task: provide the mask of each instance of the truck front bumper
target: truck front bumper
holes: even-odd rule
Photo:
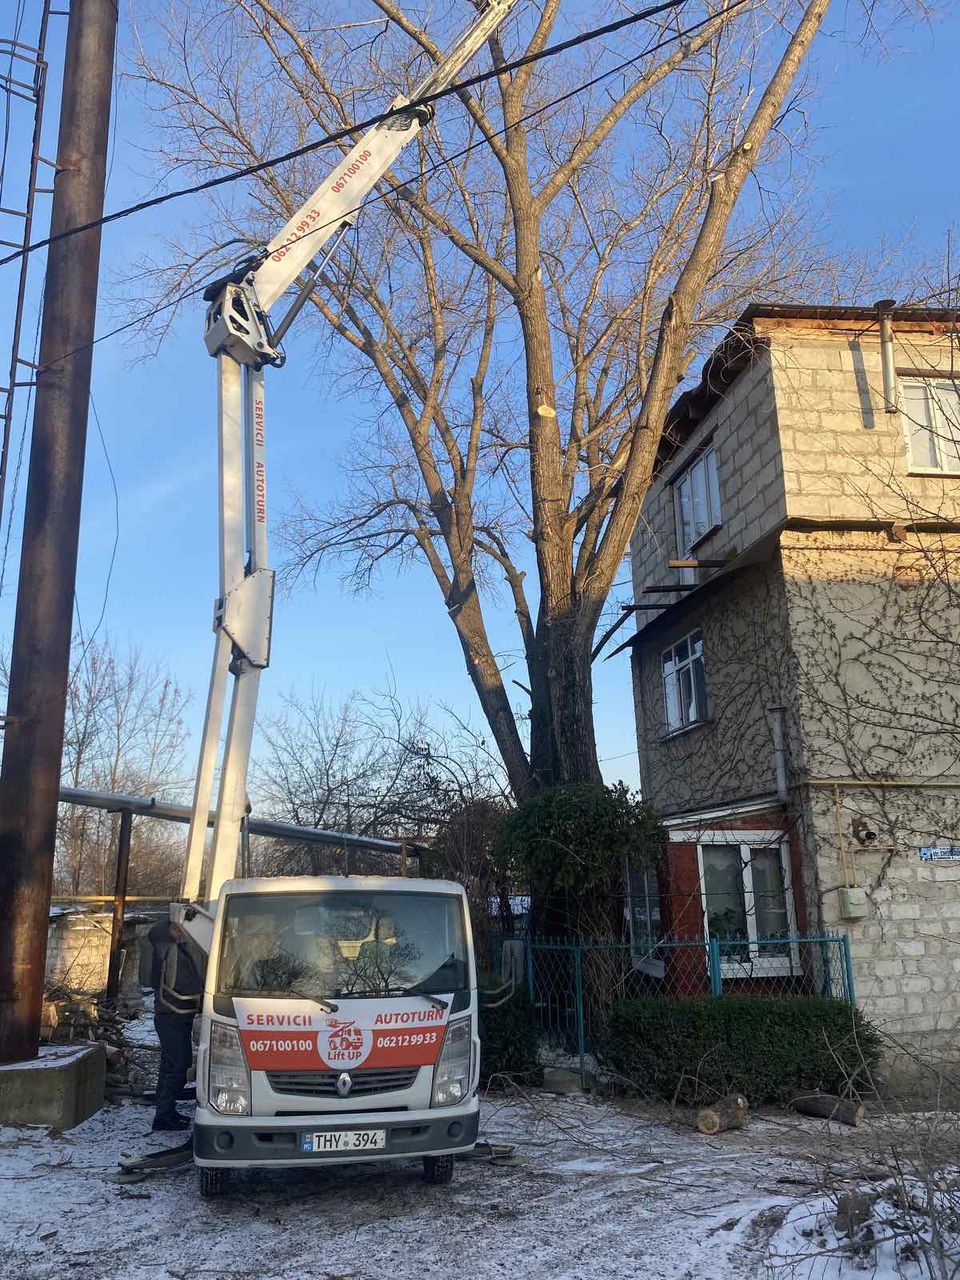
[[[465,1107],[419,1111],[345,1114],[315,1113],[282,1119],[249,1117],[222,1117],[207,1108],[198,1109],[194,1125],[194,1159],[198,1165],[208,1167],[249,1168],[396,1160],[433,1155],[452,1154],[474,1148],[479,1126],[479,1102],[475,1096]],[[384,1149],[321,1153],[300,1151],[300,1133],[337,1130],[385,1129],[387,1142]]]

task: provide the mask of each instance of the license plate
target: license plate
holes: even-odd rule
[[[304,1153],[331,1153],[386,1149],[386,1130],[378,1130],[357,1130],[310,1132],[301,1132],[300,1137],[300,1150]]]

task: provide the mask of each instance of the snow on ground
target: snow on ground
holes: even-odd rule
[[[104,1110],[68,1134],[25,1128],[0,1130],[0,1277],[19,1280],[56,1280],[78,1273],[99,1280],[187,1280],[212,1276],[235,1280],[417,1280],[421,1277],[544,1280],[714,1280],[770,1277],[771,1245],[789,1274],[799,1252],[822,1264],[819,1237],[806,1234],[816,1170],[826,1151],[841,1161],[863,1148],[864,1130],[845,1131],[824,1122],[772,1115],[754,1117],[746,1130],[706,1139],[665,1109],[619,1107],[582,1097],[559,1098],[534,1091],[522,1097],[490,1097],[483,1104],[482,1136],[516,1145],[516,1156],[505,1162],[476,1159],[460,1162],[451,1187],[427,1187],[416,1162],[249,1173],[237,1176],[232,1194],[223,1200],[200,1200],[193,1169],[158,1175],[136,1185],[111,1182],[120,1156],[179,1144],[180,1135],[152,1135],[150,1108],[131,1101]],[[795,1274],[837,1277],[822,1268]]]
[[[0,1071],[33,1070],[39,1068],[51,1068],[63,1066],[79,1056],[88,1048],[88,1041],[74,1041],[61,1044],[49,1045],[45,1044],[40,1046],[37,1058],[28,1061],[0,1064]]]
[[[153,997],[151,992],[145,999],[144,1008],[137,1016],[123,1025],[123,1035],[127,1042],[133,1046],[140,1048],[146,1047],[159,1049],[158,1042],[153,1020]]]
[[[844,1280],[857,1272],[869,1272],[874,1280],[916,1280],[931,1275],[955,1276],[960,1257],[960,1223],[957,1218],[958,1180],[955,1174],[919,1178],[911,1175],[861,1182],[855,1190],[817,1197],[795,1204],[770,1242],[771,1266],[787,1273],[792,1280]]]

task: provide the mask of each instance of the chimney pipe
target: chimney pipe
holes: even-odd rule
[[[875,303],[879,322],[884,404],[885,412],[890,413],[899,412],[894,352],[892,321],[892,311],[896,304],[894,299],[882,299]]]
[[[781,705],[773,705],[767,708],[771,718],[771,726],[773,746],[773,759],[776,783],[776,792],[778,800],[786,804],[789,800],[789,793],[787,775],[787,764],[784,727],[785,708]]]

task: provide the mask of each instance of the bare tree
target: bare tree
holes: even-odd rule
[[[189,698],[160,664],[147,662],[135,648],[122,656],[109,638],[86,643],[71,673],[68,694],[62,774],[63,783],[74,788],[173,798],[186,788],[187,776],[182,755],[187,735],[182,717]],[[116,849],[118,817],[103,810],[64,805],[59,814],[55,868],[58,889],[71,894],[107,892],[111,888]],[[180,873],[175,861],[183,841],[160,823],[137,823],[131,862],[131,892],[172,892]]]
[[[591,648],[651,478],[669,404],[706,336],[754,297],[795,299],[835,294],[835,269],[811,234],[796,162],[806,120],[797,76],[824,19],[830,0],[695,0],[637,30],[510,72],[448,101],[366,206],[357,237],[326,270],[312,299],[344,386],[367,395],[378,413],[366,444],[353,452],[351,491],[324,511],[304,502],[285,527],[293,570],[302,573],[335,557],[360,590],[390,561],[424,562],[434,575],[513,791],[521,801],[546,784],[599,778],[592,709]],[[162,163],[206,175],[240,167],[373,112],[438,60],[460,18],[459,6],[442,6],[429,22],[392,0],[368,0],[370,22],[343,24],[330,0],[190,0],[155,17],[157,30],[137,47],[134,71],[158,112]],[[173,298],[189,276],[222,262],[229,246],[263,243],[308,194],[333,157],[320,155],[261,171],[247,195],[218,198],[220,240],[171,245],[139,274]],[[590,23],[557,0],[520,8],[487,49],[494,69]],[[501,591],[510,601],[519,630],[517,655],[495,653],[487,623]],[[512,706],[503,668],[521,662],[528,711]]]
[[[481,737],[448,714],[442,721],[430,717],[425,707],[404,708],[392,690],[368,698],[353,694],[336,707],[315,691],[305,698],[288,695],[284,709],[261,727],[262,751],[256,765],[253,789],[258,794],[258,806],[276,818],[301,825],[376,837],[402,836],[428,842],[451,813],[475,802],[503,802],[507,784],[500,763],[486,748]],[[318,874],[344,866],[339,853],[308,845],[284,846],[258,849],[259,866],[289,872],[301,869]],[[352,858],[351,866],[373,870],[376,860]]]

